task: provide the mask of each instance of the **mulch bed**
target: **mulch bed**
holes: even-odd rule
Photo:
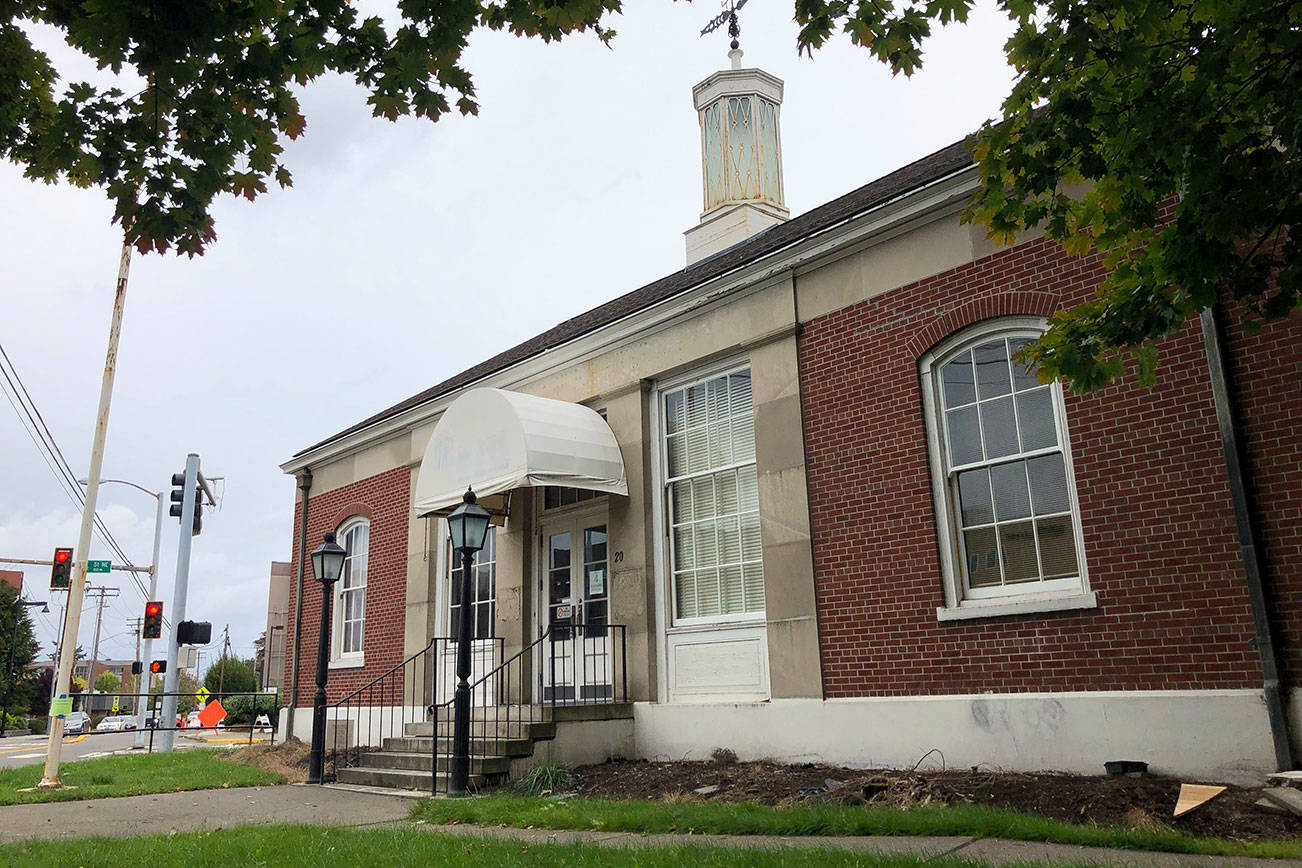
[[[819,764],[784,765],[768,762],[722,762],[612,762],[575,768],[575,791],[589,798],[722,802],[749,802],[780,806],[819,801],[849,804],[878,804],[902,807],[972,803],[1027,812],[1071,823],[1133,827],[1163,825],[1194,834],[1244,840],[1302,838],[1302,819],[1270,813],[1253,806],[1260,797],[1260,790],[1233,787],[1179,820],[1172,817],[1181,781],[1157,776],[1122,777],[970,770],[915,771],[851,769]],[[693,791],[716,785],[719,790],[700,796]]]

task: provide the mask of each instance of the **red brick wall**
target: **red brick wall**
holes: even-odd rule
[[[1257,334],[1247,334],[1241,316],[1233,309],[1222,317],[1231,386],[1235,395],[1246,469],[1255,485],[1257,542],[1264,555],[1264,572],[1274,616],[1272,626],[1279,647],[1285,683],[1295,687],[1302,683],[1302,439],[1297,431],[1302,415],[1302,313],[1295,312],[1289,320],[1264,326]]]
[[[1066,394],[1067,421],[1077,481],[1091,590],[1099,593],[1098,609],[940,623],[934,612],[944,601],[919,375],[920,356],[944,337],[982,319],[1013,314],[1043,314],[1090,297],[1102,273],[1098,257],[1069,258],[1050,242],[1026,244],[805,323],[799,342],[824,687],[827,697],[1070,690],[1252,687],[1261,681],[1200,332],[1195,321],[1162,343],[1158,386],[1148,391],[1129,380],[1091,395]],[[1250,435],[1268,475],[1266,510],[1276,560],[1295,574],[1287,599],[1293,625],[1302,607],[1299,549],[1299,462],[1295,420],[1300,416],[1298,330],[1293,322],[1238,346],[1255,354],[1246,398],[1255,416]]]
[[[365,667],[329,670],[327,697],[331,703],[382,674],[403,659],[407,569],[408,522],[410,506],[410,470],[401,467],[310,498],[308,509],[307,555],[320,544],[326,531],[336,531],[345,520],[358,514],[370,519],[369,551],[363,648]],[[297,706],[310,706],[314,695],[322,586],[313,579],[309,559],[305,571],[298,698]],[[289,693],[294,654],[294,615],[298,602],[295,595],[296,577],[291,583],[287,622],[285,693]],[[293,575],[297,577],[299,530],[302,502],[295,507],[293,547]]]

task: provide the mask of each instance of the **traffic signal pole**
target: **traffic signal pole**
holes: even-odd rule
[[[191,452],[187,457],[185,468],[183,494],[181,502],[180,530],[172,607],[172,629],[168,639],[167,668],[164,674],[163,700],[159,723],[168,727],[160,732],[156,748],[158,752],[167,753],[172,751],[174,744],[174,728],[177,702],[176,692],[179,674],[179,651],[177,626],[185,617],[186,602],[188,589],[188,576],[194,528],[196,501],[195,495],[199,484],[199,456]]]
[[[161,490],[157,495],[156,517],[148,599],[157,600],[157,587],[160,558],[161,535],[164,515],[166,510],[164,494]],[[146,704],[145,697],[137,696],[137,723],[133,749],[144,749],[146,745],[145,738]],[[153,639],[144,639],[143,657],[138,651],[136,659],[142,662],[142,676],[144,672],[143,661],[152,660]],[[148,689],[141,690],[137,686],[137,693],[149,694]],[[148,677],[143,682],[148,686]]]
[[[97,502],[122,322],[131,255],[131,245],[124,242],[121,253],[109,339],[93,438],[85,497],[72,582],[68,598],[68,613],[60,643],[59,664],[55,679],[56,693],[60,699],[70,695],[70,683],[81,616],[93,524],[96,513]],[[38,785],[42,788],[60,787],[58,776],[64,730],[64,718],[51,716],[44,776]]]

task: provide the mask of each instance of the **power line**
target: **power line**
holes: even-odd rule
[[[85,498],[76,476],[17,371],[0,342],[0,356],[5,364],[0,365],[0,372],[8,386],[6,397],[17,414],[25,430],[45,462],[75,506],[84,510]],[[94,517],[95,528],[100,538],[126,566],[135,566],[114,537],[101,517],[97,512]],[[139,578],[131,573],[132,579],[142,597],[148,600],[148,591]]]

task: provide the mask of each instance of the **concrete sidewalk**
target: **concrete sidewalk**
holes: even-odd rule
[[[407,821],[415,794],[401,795],[371,789],[325,786],[286,785],[257,788],[223,789],[104,799],[0,807],[0,843],[26,839],[57,839],[96,836],[120,837],[283,823],[355,827],[399,824],[428,833],[485,839],[512,840],[536,845],[550,843],[584,843],[604,847],[680,846],[684,844],[763,849],[806,850],[830,849],[887,855],[910,855],[926,859],[951,856],[997,866],[1047,862],[1090,865],[1153,866],[1160,868],[1208,868],[1216,866],[1266,866],[1274,868],[1302,868],[1302,860],[1262,860],[1130,851],[964,837],[791,837],[653,834],[501,828],[465,825],[437,826]]]

